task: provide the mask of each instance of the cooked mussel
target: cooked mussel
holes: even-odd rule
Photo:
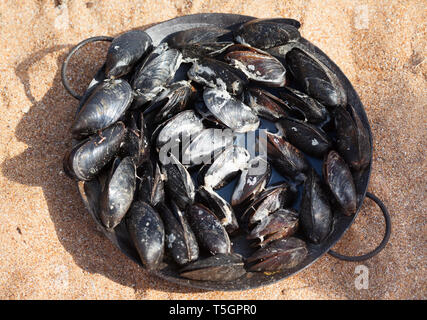
[[[328,197],[323,187],[320,179],[314,169],[311,169],[305,182],[300,209],[300,223],[304,234],[312,243],[320,243],[328,236],[332,228],[333,216],[330,206]]]
[[[172,208],[170,209],[165,203],[160,203],[155,207],[163,221],[165,229],[165,240],[166,248],[177,264],[182,265],[198,259],[199,255],[199,248],[195,236],[190,227],[184,215],[184,212],[179,209],[174,203],[171,204]]]
[[[110,79],[111,77],[118,78],[130,72],[133,66],[152,46],[152,39],[147,33],[141,30],[132,30],[115,38],[112,42],[108,50],[106,60],[106,74]]]
[[[205,206],[198,203],[196,203],[188,207],[187,216],[192,229],[195,234],[200,246],[208,250],[213,255],[220,253],[226,254],[231,252],[231,243],[228,235],[224,227],[214,213]]]
[[[183,268],[180,272],[180,276],[193,280],[208,281],[231,281],[241,277],[246,273],[242,257],[243,256],[234,253],[230,254],[219,254],[203,259],[196,261]]]
[[[113,125],[105,129],[98,134],[91,137],[81,142],[65,153],[63,164],[64,172],[70,177],[80,180],[88,181],[92,179],[116,156],[125,137],[126,131],[124,124],[122,122],[118,122]]]
[[[89,96],[76,117],[71,127],[71,131],[74,138],[79,139],[92,134],[109,126],[119,120],[124,114],[130,105],[133,98],[131,86],[124,80],[118,79],[105,81],[94,88],[90,96]]]
[[[277,240],[259,249],[251,256],[247,260],[248,263],[256,263],[248,267],[248,271],[267,272],[273,272],[285,269],[292,269],[301,263],[305,258],[307,256],[308,250],[305,242],[300,239],[293,237]]]
[[[300,38],[300,34],[298,30],[299,23],[294,23],[297,21],[290,19],[253,19],[241,25],[234,33],[235,40],[239,43],[246,44],[261,49],[266,49],[282,45],[292,41],[296,41]]]
[[[349,168],[345,161],[340,157],[338,153],[332,150],[328,154],[324,161],[323,168],[323,176],[326,182],[339,205],[343,210],[344,214],[349,216],[356,213],[357,205],[357,198],[355,185]]]
[[[148,204],[141,201],[137,201],[132,203],[128,213],[129,217],[127,221],[127,226],[129,234],[138,252],[144,266],[149,270],[154,270],[159,268],[163,258],[164,253],[165,233],[164,225],[161,218],[156,210]]]
[[[120,160],[118,157],[114,162],[112,168],[101,195],[100,202],[100,217],[105,227],[109,228],[113,228],[117,226],[125,215],[132,203],[136,185],[136,169],[133,160],[129,157]]]
[[[288,118],[280,120],[278,126],[282,131],[282,133],[289,142],[296,147],[307,154],[316,157],[321,157],[331,148],[332,144],[331,140],[325,132],[321,129],[302,121],[297,120]]]
[[[204,91],[203,96],[206,106],[219,121],[231,129],[238,133],[242,133],[250,131],[253,131],[259,127],[260,122],[258,116],[253,112],[251,108],[247,106],[242,102],[231,96],[227,91],[214,88],[206,88]]]

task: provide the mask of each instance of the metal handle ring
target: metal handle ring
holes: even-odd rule
[[[373,250],[366,254],[359,256],[346,256],[338,253],[332,250],[329,250],[328,253],[332,256],[338,259],[346,261],[363,261],[371,258],[380,252],[386,245],[389,240],[391,232],[391,222],[390,215],[387,209],[382,201],[372,193],[366,192],[366,196],[374,201],[380,208],[383,214],[385,221],[385,234],[383,239],[379,245]]]
[[[62,82],[65,88],[69,93],[71,95],[78,100],[81,100],[82,96],[76,93],[71,87],[66,77],[66,73],[69,62],[71,58],[80,48],[89,43],[100,41],[105,41],[112,42],[114,38],[113,37],[105,36],[95,36],[97,37],[92,37],[84,40],[79,43],[74,47],[71,49],[64,61],[62,67],[61,72],[61,76]]]

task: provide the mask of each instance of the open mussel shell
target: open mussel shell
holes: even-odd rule
[[[230,239],[226,231],[221,222],[212,211],[205,206],[199,203],[196,203],[188,207],[186,214],[190,223],[190,225],[197,238],[199,245],[209,251],[213,255],[220,253],[226,254],[231,252],[231,244]]]
[[[117,158],[114,162],[110,173],[101,195],[100,204],[101,209],[100,216],[103,223],[106,228],[113,228],[117,226],[125,215],[132,203],[136,185],[136,169],[133,160],[129,157],[128,157],[121,160]]]
[[[193,62],[192,67],[188,70],[187,74],[190,79],[205,86],[213,88],[220,88],[229,92],[234,95],[240,95],[243,91],[244,87],[248,84],[247,76],[241,71],[224,62],[210,58],[202,58]]]
[[[286,70],[280,61],[266,52],[250,47],[243,45],[234,45],[227,49],[228,53],[225,56],[225,60],[227,61],[236,68],[240,70],[250,79],[266,86],[273,87],[283,87],[286,83]]]
[[[333,215],[329,202],[328,195],[324,189],[319,176],[317,174],[314,169],[311,169],[305,182],[300,209],[300,223],[304,234],[310,241],[317,244],[323,241],[330,233],[332,229]]]
[[[280,136],[272,133],[266,132],[267,142],[266,140],[268,158],[272,163],[274,168],[281,174],[294,180],[299,181],[304,181],[305,177],[304,172],[308,171],[309,165],[303,153],[290,143]]]
[[[235,145],[231,145],[224,150],[215,160],[209,167],[204,175],[204,180],[203,178],[204,185],[213,189],[217,189],[221,188],[235,178],[238,173],[242,170],[247,167],[247,164],[250,158],[250,154],[245,148]]]
[[[182,55],[177,49],[168,49],[165,43],[156,48],[146,59],[146,60],[134,77],[132,85],[137,94],[135,98],[136,100],[137,106],[141,106],[147,102],[153,100],[159,92],[163,90],[166,85],[172,80],[182,61]]]
[[[279,130],[281,130],[286,139],[293,145],[302,151],[311,156],[319,158],[324,156],[329,150],[332,146],[332,142],[326,133],[321,129],[313,125],[311,125],[305,122],[293,119],[281,119],[278,124]]]
[[[323,168],[323,176],[326,182],[339,205],[343,209],[343,213],[350,216],[356,213],[357,205],[357,199],[356,190],[352,175],[348,166],[336,151],[330,151],[324,161]]]
[[[203,95],[204,101],[207,107],[218,120],[229,128],[238,133],[242,133],[255,130],[259,127],[260,121],[257,115],[253,112],[251,108],[247,106],[242,102],[231,96],[227,91],[213,88],[205,88]]]
[[[118,78],[130,72],[133,66],[152,46],[152,39],[147,33],[141,30],[132,30],[115,38],[112,42],[108,50],[106,60],[106,73],[107,77],[111,77]]]
[[[118,153],[126,134],[126,128],[122,122],[118,122],[113,125],[105,129],[98,134],[91,137],[81,142],[75,146],[65,154],[63,161],[64,172],[69,176],[78,180],[82,180],[87,181],[93,179],[115,156]]]
[[[291,110],[296,110],[304,115],[305,118],[308,122],[316,124],[326,120],[328,115],[326,107],[316,100],[305,94],[293,88],[288,87],[280,90],[279,93],[282,99],[284,104]]]
[[[248,271],[267,272],[272,272],[294,268],[302,262],[308,254],[308,250],[305,242],[300,239],[293,237],[277,240],[259,249],[251,256],[246,260],[248,264],[255,263],[248,267]]]
[[[255,47],[261,49],[267,49],[273,47],[280,46],[292,41],[296,41],[300,38],[300,34],[298,30],[299,24],[295,23],[297,21],[290,19],[253,19],[241,25],[238,29],[234,31],[234,37],[237,42]]]
[[[241,207],[245,204],[250,203],[259,193],[263,191],[265,187],[268,183],[271,176],[271,168],[267,160],[260,156],[257,156],[249,161],[248,167],[243,170],[236,185],[232,195],[231,202],[233,207],[237,206]]]
[[[133,202],[128,214],[127,227],[131,238],[138,252],[144,266],[149,270],[154,270],[160,267],[164,254],[165,232],[163,221],[156,210],[148,204],[141,201]]]
[[[243,261],[242,256],[234,253],[232,254],[219,254],[203,259],[201,259],[192,263],[180,270],[180,276],[190,279],[202,281],[229,281],[237,279],[244,275],[246,272]]]
[[[182,211],[174,204],[172,206],[172,211],[165,203],[160,203],[155,207],[163,221],[165,229],[165,239],[166,249],[170,254],[176,263],[180,265],[183,265],[198,259],[199,255],[199,248],[195,236],[190,227]]]
[[[189,173],[186,169],[173,154],[169,154],[168,163],[166,161],[166,157],[163,161],[161,166],[165,181],[165,187],[166,191],[170,197],[174,200],[179,207],[183,210],[189,205],[193,203],[195,195],[195,187],[192,179]]]
[[[233,144],[234,138],[232,131],[228,129],[226,130],[219,129],[213,128],[208,128],[203,130],[184,146],[183,159],[183,164],[192,166],[199,165],[203,163],[208,164],[212,163],[212,159],[215,159],[223,149],[228,146]]]
[[[350,104],[346,108],[336,108],[333,112],[337,138],[337,150],[351,168],[357,171],[363,169],[369,164],[371,155],[370,149],[371,149],[368,132],[363,125],[358,115]]]
[[[230,204],[226,201],[217,193],[209,187],[201,186],[198,190],[196,194],[195,201],[204,205],[212,211],[217,217],[228,233],[231,234],[236,231],[239,227],[234,211]]]
[[[347,98],[346,93],[340,81],[334,73],[322,62],[318,58],[313,52],[301,45],[292,49],[286,54],[286,59],[287,65],[293,75],[306,93],[323,104],[330,107],[341,106],[345,106],[347,102]]]
[[[251,230],[247,237],[247,239],[251,240],[255,239],[259,240],[254,245],[262,247],[273,241],[284,238],[287,238],[293,235],[297,230],[299,223],[298,214],[299,213],[292,209],[284,209],[282,208],[275,211],[267,216],[257,223],[255,227]]]
[[[271,121],[276,121],[279,119],[287,117],[287,113],[282,106],[283,102],[275,96],[263,89],[254,87],[250,87],[245,91],[243,96],[244,98],[243,102],[247,105],[260,117],[267,119]]]
[[[92,134],[109,126],[119,120],[124,114],[130,105],[133,99],[132,90],[130,86],[125,80],[119,79],[105,81],[94,88],[90,96],[89,96],[76,117],[71,127],[71,131],[74,138],[79,139]]]

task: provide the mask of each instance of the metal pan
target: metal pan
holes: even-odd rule
[[[386,244],[390,235],[391,227],[389,215],[383,203],[375,196],[367,192],[372,164],[372,149],[370,149],[370,165],[355,178],[358,200],[356,215],[350,217],[339,214],[335,214],[333,230],[326,240],[318,245],[308,243],[308,249],[309,253],[304,261],[295,268],[268,275],[263,273],[250,272],[235,281],[222,282],[198,281],[185,279],[180,277],[176,266],[167,264],[159,270],[152,272],[153,275],[181,285],[210,290],[230,291],[235,290],[246,290],[271,284],[291,276],[309,266],[322,256],[328,252],[335,257],[349,261],[359,261],[367,259],[378,253]],[[349,257],[341,255],[330,250],[340,239],[355,220],[366,196],[374,200],[380,207],[384,214],[386,225],[386,230],[384,238],[380,245],[370,253],[357,257]],[[175,32],[196,27],[213,25],[226,28],[233,29],[254,17],[232,14],[213,13],[209,14],[197,14],[180,17],[160,23],[145,30],[152,38],[155,45],[163,41],[166,37]],[[99,228],[125,255],[138,264],[142,266],[140,259],[127,233],[126,227],[123,222],[112,231],[105,229],[99,219],[95,208],[90,205],[90,198],[97,198],[99,188],[98,181],[85,182],[78,182],[79,191],[86,207]],[[312,48],[319,54],[323,62],[338,76],[346,91],[349,103],[353,105],[369,134],[372,147],[372,135],[367,116],[362,103],[350,82],[338,67],[318,48],[311,44]],[[72,55],[81,47],[87,43],[95,41],[112,41],[111,37],[94,37],[83,41],[71,50],[64,63],[62,72],[64,87],[77,99],[82,98],[71,89],[65,77],[67,65]],[[234,251],[247,257],[252,249],[249,249],[244,239],[239,237],[232,239]],[[301,39],[302,43],[309,44],[307,40]]]

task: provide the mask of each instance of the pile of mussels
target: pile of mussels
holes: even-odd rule
[[[370,160],[369,136],[354,108],[348,104],[345,90],[337,77],[323,62],[314,50],[300,41],[299,22],[291,19],[256,19],[245,23],[233,31],[216,27],[200,27],[174,33],[155,48],[147,32],[136,30],[124,33],[113,40],[107,54],[106,61],[89,86],[81,101],[71,129],[74,145],[64,156],[64,171],[71,177],[96,188],[90,204],[107,230],[124,225],[147,270],[161,269],[165,263],[175,265],[182,277],[199,280],[224,281],[235,279],[249,271],[269,273],[297,267],[308,255],[307,242],[322,243],[332,231],[335,214],[353,215],[356,211],[356,191],[352,176],[367,166]],[[271,124],[269,130],[257,136],[257,145],[265,147],[251,154],[244,146],[236,142],[241,134],[256,132],[266,123]],[[254,253],[246,258],[232,251],[232,237],[244,234]],[[220,191],[232,181],[237,181],[230,201],[226,201]],[[308,159],[323,159],[323,171],[317,173]],[[279,183],[269,183],[273,169],[283,178]],[[217,129],[228,129],[233,135],[216,135]],[[213,159],[210,163],[195,161],[204,157]],[[159,157],[166,145],[169,151],[163,153],[166,162]],[[265,170],[250,171],[262,164]]]

